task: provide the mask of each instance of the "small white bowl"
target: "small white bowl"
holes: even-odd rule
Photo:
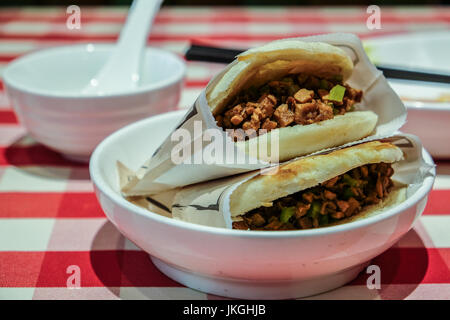
[[[390,85],[403,100],[408,110],[407,123],[400,129],[404,132],[411,133],[419,136],[423,144],[433,157],[442,158],[450,158],[450,148],[448,144],[450,137],[449,125],[450,121],[450,103],[439,101],[445,96],[450,96],[450,88],[449,84],[393,79],[389,79]],[[411,32],[377,37],[365,40],[364,45],[368,50],[369,56],[374,63],[387,66],[402,67],[410,69],[427,70],[433,72],[450,74],[450,65],[447,60],[450,53],[450,30],[443,29],[420,32]]]
[[[104,44],[80,45],[59,47],[40,51],[21,57],[8,65],[3,74],[3,78],[7,92],[21,124],[25,126],[31,136],[41,143],[59,152],[72,159],[86,161],[98,143],[114,131],[132,122],[157,114],[175,109],[180,97],[185,71],[184,61],[174,54],[157,48],[146,48],[145,58],[141,73],[141,84],[136,90],[99,96],[92,95],[88,96],[81,94],[81,90],[105,63],[114,45]]]
[[[420,188],[403,203],[378,215],[336,226],[318,229],[274,232],[232,230],[202,226],[165,217],[136,206],[125,200],[119,192],[116,164],[117,159],[133,169],[138,168],[154,151],[177,124],[185,111],[164,114],[140,121],[119,130],[104,140],[93,153],[90,164],[90,172],[98,199],[109,220],[119,229],[121,233],[151,255],[152,260],[161,271],[171,278],[189,287],[221,296],[252,299],[270,299],[295,298],[316,294],[336,288],[354,279],[363,268],[369,264],[370,260],[390,247],[410,229],[423,210],[434,181],[434,176],[427,177]],[[433,163],[428,153],[424,150],[424,156],[428,164]]]
[[[444,104],[435,103],[411,102],[404,102],[408,109],[407,121],[401,129],[403,132],[415,134],[415,135],[419,136],[424,146],[430,153],[433,157],[441,159],[450,159],[450,147],[449,143],[450,139],[450,103]]]
[[[390,84],[400,97],[404,99],[404,103],[408,111],[406,123],[401,129],[403,132],[415,134],[419,136],[424,146],[434,158],[450,158],[450,147],[447,146],[450,139],[450,132],[449,128],[450,118],[450,102],[438,102],[439,97],[444,96],[450,96],[450,86],[446,84],[431,83],[416,81],[411,81],[391,79]]]

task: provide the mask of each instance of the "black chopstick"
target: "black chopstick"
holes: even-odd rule
[[[193,44],[187,51],[185,55],[186,59],[192,61],[198,61],[222,63],[229,63],[233,61],[237,55],[243,52],[245,50],[237,49],[232,49],[207,46]],[[437,73],[426,71],[392,67],[392,66],[377,65],[378,69],[383,72],[384,76],[388,78],[431,82],[450,83],[450,74],[441,73]]]
[[[233,61],[237,55],[241,53],[246,50],[235,49],[231,49],[215,47],[198,45],[192,45],[187,51],[185,55],[185,59],[192,61],[202,61],[206,62],[227,63],[227,64]]]
[[[390,66],[375,65],[379,70],[383,72],[383,73],[386,78],[390,78],[408,80],[423,81],[427,82],[450,83],[450,74],[436,73],[428,71],[422,71],[410,69],[402,68],[402,69]]]

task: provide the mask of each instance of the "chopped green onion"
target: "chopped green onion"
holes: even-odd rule
[[[331,102],[327,102],[326,104],[332,108],[333,112],[334,115],[338,115],[340,112],[341,111],[337,108],[335,108],[333,103]]]
[[[295,207],[283,207],[280,216],[280,221],[284,223],[287,223],[292,216],[294,215],[295,211]]]
[[[352,197],[356,196],[353,192],[351,188],[349,187],[348,187],[344,189],[343,196],[345,200],[347,200]]]
[[[320,81],[319,88],[322,89],[328,90],[329,86],[329,82],[327,80],[321,79]]]
[[[340,85],[335,85],[330,91],[328,100],[342,102],[345,92],[346,88]]]
[[[343,177],[343,181],[349,185],[350,186],[354,187],[358,186],[359,183],[358,182],[356,179],[354,179],[347,174],[344,174]]]
[[[329,219],[328,215],[321,215],[319,219],[319,225],[327,225],[329,223]]]
[[[307,213],[308,216],[312,218],[318,218],[320,214],[321,206],[320,202],[316,201],[313,201],[310,208]]]

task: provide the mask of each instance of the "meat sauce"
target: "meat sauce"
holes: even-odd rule
[[[330,119],[337,115],[341,115],[353,110],[354,104],[360,102],[362,98],[362,91],[354,89],[344,83],[337,77],[333,80],[304,75],[292,75],[276,81],[271,81],[259,88],[250,88],[237,96],[225,109],[222,113],[215,116],[216,124],[224,129],[232,129],[255,130],[264,129],[268,132],[273,129],[297,125],[306,125]]]
[[[253,210],[242,216],[243,220],[233,223],[233,229],[256,230],[288,230],[305,229],[321,227],[358,214],[366,207],[378,203],[387,197],[392,190],[393,184],[391,177],[394,171],[390,164],[383,163],[365,165],[351,170],[344,174],[331,179],[316,186],[276,200],[274,202]]]

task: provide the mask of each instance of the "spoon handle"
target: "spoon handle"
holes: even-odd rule
[[[134,64],[132,70],[137,70],[139,60],[143,52],[141,49],[145,47],[150,29],[150,27],[162,3],[162,0],[134,0],[130,10],[129,16],[126,23],[121,32],[117,45],[120,49],[116,51],[118,53],[113,56],[117,63],[125,61],[130,62],[123,65]]]
[[[134,0],[128,14],[127,20],[121,32],[115,48],[106,62],[100,71],[91,82],[89,86],[85,88],[84,92],[96,92],[100,94],[108,92],[115,92],[133,88],[137,86],[139,82],[139,68],[144,55],[149,31],[151,25],[163,1],[164,0]]]

